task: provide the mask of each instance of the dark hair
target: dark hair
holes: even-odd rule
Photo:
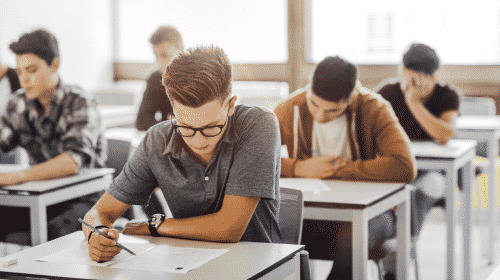
[[[42,29],[38,29],[29,33],[26,33],[21,36],[17,42],[11,43],[9,47],[16,55],[20,55],[28,53],[34,54],[43,59],[49,66],[53,63],[54,58],[59,57],[59,53],[58,44],[55,36],[48,32]]]
[[[343,100],[347,101],[350,97],[356,83],[357,77],[357,69],[355,65],[338,56],[333,57],[327,57],[320,62],[315,68],[312,79],[312,86],[311,88],[314,94],[328,101],[337,102]]]
[[[173,43],[178,49],[184,49],[182,37],[180,33],[175,27],[169,26],[160,26],[152,35],[150,39],[150,43],[153,45],[157,45],[162,43],[165,42]]]
[[[231,93],[232,83],[232,67],[228,58],[223,49],[216,46],[211,45],[209,46],[197,46],[186,50],[179,53],[166,68],[164,73],[162,82],[165,87],[168,96],[170,100],[174,100],[185,106],[193,108],[197,108],[207,103],[217,99],[223,102]]]
[[[419,43],[413,43],[406,52],[403,56],[403,66],[408,69],[421,72],[432,75],[439,67],[439,59],[434,49],[426,45]]]

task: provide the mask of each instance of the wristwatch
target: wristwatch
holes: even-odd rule
[[[165,215],[161,214],[153,214],[149,219],[148,221],[150,234],[155,237],[159,237],[161,236],[157,231],[160,225],[164,222],[165,218]]]

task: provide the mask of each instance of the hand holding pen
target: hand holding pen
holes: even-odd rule
[[[132,254],[135,255],[134,253],[127,248],[121,244],[117,242],[119,236],[119,232],[114,229],[103,228],[105,229],[97,229],[92,226],[81,219],[78,219],[80,222],[89,228],[94,232],[91,237],[89,241],[89,255],[91,259],[97,262],[103,262],[111,260],[114,256],[120,253],[121,249],[123,249]]]

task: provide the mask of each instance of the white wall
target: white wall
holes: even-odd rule
[[[112,40],[111,1],[93,0],[78,1],[68,0],[49,0],[45,1],[33,0],[18,0],[14,1],[0,0],[0,61],[4,64],[13,68],[16,66],[15,56],[8,47],[11,42],[16,41],[22,34],[38,28],[44,28],[56,36],[59,44],[61,62],[60,75],[65,83],[77,84],[88,90],[93,90],[97,88],[110,85],[112,81]]]

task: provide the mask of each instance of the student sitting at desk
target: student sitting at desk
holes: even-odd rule
[[[161,81],[162,77],[162,73],[176,54],[183,50],[183,41],[180,32],[175,28],[171,26],[160,26],[153,34],[150,39],[159,69],[150,75],[147,81],[147,84],[139,110],[136,122],[136,128],[141,131],[145,131],[154,125],[162,121],[169,120],[172,116],[172,107]],[[157,114],[161,114],[161,117],[157,119]]]
[[[353,64],[340,57],[326,57],[315,67],[310,86],[299,90],[274,110],[279,119],[282,144],[286,145],[291,158],[282,158],[282,175],[287,177],[332,178],[351,180],[361,180],[411,182],[415,176],[415,161],[410,151],[410,142],[397,120],[388,102],[364,88],[357,81],[357,69]],[[352,279],[352,255],[351,224],[346,222],[304,220],[302,242],[310,254],[311,259],[324,259],[335,260],[328,279]],[[377,250],[385,239],[394,234],[394,212],[388,211],[369,221],[369,240],[370,258],[382,258],[382,253]]]
[[[452,86],[436,80],[435,73],[439,66],[439,58],[433,49],[423,44],[412,44],[403,57],[403,65],[399,71],[400,78],[396,80],[392,79],[382,82],[377,91],[390,102],[399,121],[411,140],[433,140],[445,145],[455,135],[455,120],[458,115],[459,101],[459,91]],[[427,214],[437,201],[444,198],[445,188],[444,176],[438,172],[432,171],[418,171],[417,177],[412,183],[416,188],[412,195],[416,205],[412,205],[412,217],[416,218],[412,223],[412,236],[418,236]],[[387,269],[394,266],[386,265]]]
[[[278,122],[274,114],[257,107],[235,106],[236,97],[232,97],[232,66],[222,49],[212,46],[199,46],[179,53],[167,67],[163,76],[163,81],[175,115],[175,119],[162,122],[150,128],[145,137],[121,172],[98,202],[85,217],[86,222],[118,239],[118,231],[111,228],[115,220],[119,217],[133,204],[146,204],[153,191],[158,186],[162,191],[174,218],[165,219],[163,215],[153,215],[148,222],[128,223],[122,232],[126,234],[164,236],[221,242],[253,241],[258,242],[280,242],[280,235],[277,221],[280,201],[279,181],[280,171],[280,146]],[[89,241],[89,256],[96,261],[107,261],[119,252],[119,248],[113,245],[113,241],[96,234],[90,235],[90,230],[84,226],[83,233]]]
[[[34,166],[24,171],[11,173],[0,173],[0,186],[20,184],[26,182],[57,178],[75,174],[83,167],[104,167],[105,163],[106,151],[102,136],[100,119],[95,102],[91,96],[78,87],[63,84],[58,75],[59,61],[59,51],[56,37],[44,30],[36,30],[20,37],[19,41],[11,43],[10,48],[16,55],[17,65],[16,71],[19,77],[22,88],[11,96],[5,113],[0,120],[0,152],[5,153],[19,146],[25,148]],[[64,231],[73,225],[72,232],[80,226],[78,221],[66,224],[63,217],[78,211],[85,213],[100,196],[95,195],[48,207],[49,229],[49,240],[71,231]],[[20,218],[29,221],[29,208],[0,207],[0,237],[5,237],[9,232],[29,230],[29,223],[20,223]],[[17,215],[5,215],[10,212]]]

